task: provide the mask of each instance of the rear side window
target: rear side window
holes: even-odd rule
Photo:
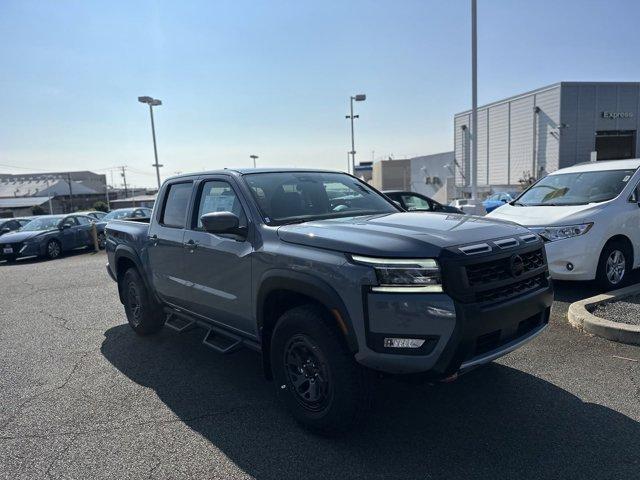
[[[192,189],[192,182],[180,183],[170,185],[167,193],[162,215],[161,222],[164,226],[180,228],[185,228],[187,212]]]
[[[91,224],[91,220],[88,217],[78,216],[76,219],[80,225],[89,225]]]

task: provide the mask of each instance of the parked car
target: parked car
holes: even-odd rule
[[[116,209],[111,211],[102,218],[101,221],[106,223],[112,220],[118,219],[135,218],[146,218],[150,217],[152,211],[150,208],[142,207],[133,207],[131,208],[126,208]]]
[[[107,212],[97,211],[84,211],[82,212],[76,212],[76,213],[92,217],[97,220],[102,220],[107,214]]]
[[[408,211],[422,211],[439,212],[463,214],[462,210],[455,207],[444,205],[426,196],[419,193],[408,191],[384,191],[383,193],[394,201],[399,203],[401,207]]]
[[[261,352],[265,375],[275,380],[275,389],[295,418],[313,431],[330,434],[345,431],[368,411],[372,371],[409,375],[414,373],[433,380],[450,379],[512,351],[541,333],[547,325],[553,296],[541,238],[516,224],[466,216],[405,212],[359,179],[340,172],[273,170],[226,170],[174,177],[163,184],[150,223],[115,220],[107,225],[108,274],[115,280],[131,328],[142,336],[156,332],[165,324],[179,332],[195,324],[207,329],[204,344],[223,354],[245,346]]]
[[[16,218],[0,219],[0,236],[13,231],[18,230],[27,224],[36,217],[18,217]]]
[[[481,201],[471,203],[469,199],[456,199],[448,204],[452,207],[462,210],[465,214],[483,216],[487,213]]]
[[[628,160],[604,161],[577,165],[556,171],[543,178],[529,188],[517,199],[494,210],[488,217],[513,221],[529,228],[544,238],[552,277],[561,280],[597,280],[603,288],[610,289],[624,285],[632,269],[640,266],[640,195],[638,190],[640,159]]]
[[[106,244],[106,237],[105,228],[109,221],[120,219],[143,219],[151,217],[152,209],[145,207],[133,207],[131,208],[125,208],[112,210],[96,223],[98,230],[98,241],[100,249],[104,249]]]
[[[487,213],[489,213],[499,207],[506,203],[513,201],[519,194],[519,192],[512,191],[510,192],[500,192],[492,194],[483,201],[483,205]]]
[[[72,214],[70,215],[50,215],[40,216],[28,223],[18,231],[11,232],[0,237],[0,259],[11,261],[19,257],[38,256],[50,259],[56,259],[65,252],[78,248],[93,246],[93,239],[91,233],[91,228],[95,219],[84,215]]]

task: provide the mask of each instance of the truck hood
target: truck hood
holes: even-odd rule
[[[18,243],[23,242],[47,233],[51,232],[53,230],[46,230],[44,231],[18,231],[10,232],[0,236],[0,244],[9,243]]]
[[[280,239],[286,242],[356,254],[373,256],[414,257],[438,256],[442,248],[458,245],[475,243],[508,236],[531,233],[526,229],[508,222],[465,215],[441,213],[414,213],[408,212],[382,215],[353,217],[314,221],[279,227],[278,232]]]
[[[526,227],[538,226],[568,225],[587,221],[591,221],[591,217],[602,209],[605,203],[592,204],[583,205],[551,206],[521,206],[506,204],[496,209],[487,215],[488,218],[515,222]]]

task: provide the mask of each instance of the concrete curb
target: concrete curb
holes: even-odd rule
[[[631,286],[575,302],[570,305],[568,311],[568,317],[570,324],[582,331],[602,337],[610,340],[628,344],[640,345],[640,325],[631,325],[615,322],[600,318],[590,313],[587,308],[609,300],[620,299],[640,293],[640,284],[636,284]]]

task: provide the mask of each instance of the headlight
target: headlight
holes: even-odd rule
[[[401,292],[405,293],[422,292],[442,292],[440,269],[436,260],[432,259],[392,259],[368,257],[354,255],[350,258],[355,262],[373,267],[380,286],[372,287],[372,291],[383,292]]]
[[[555,241],[582,235],[587,233],[593,225],[593,222],[584,224],[561,226],[533,227],[530,229],[548,241]]]

